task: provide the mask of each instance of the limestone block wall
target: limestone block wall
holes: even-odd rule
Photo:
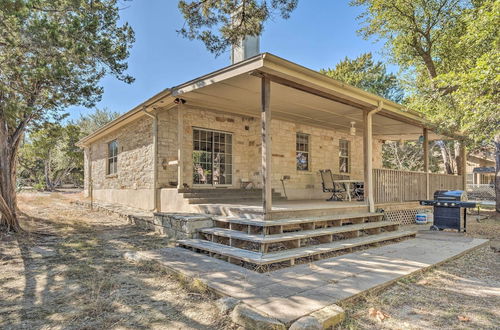
[[[334,173],[338,173],[339,167],[339,140],[344,139],[350,141],[351,153],[351,167],[349,175],[353,179],[363,179],[363,138],[361,134],[352,136],[347,133],[279,120],[272,120],[272,151],[273,171],[272,184],[274,189],[283,193],[281,178],[290,175],[290,179],[285,181],[285,188],[289,199],[316,198],[322,198],[326,196],[322,191],[319,169],[331,169]],[[190,107],[186,105],[182,107],[183,115],[183,152],[184,156],[183,169],[183,182],[192,187],[193,177],[193,165],[191,159],[193,148],[193,127],[229,132],[233,134],[233,187],[238,188],[242,179],[251,180],[256,188],[262,187],[260,174],[261,166],[260,118],[256,118]],[[310,134],[310,171],[297,171],[296,166],[296,132]],[[177,153],[175,140],[177,117],[178,109],[171,109],[169,117],[173,122],[160,121],[161,132],[165,124],[167,127],[166,131],[175,133],[166,141],[164,150],[160,155],[161,159],[165,154],[168,161],[177,159]],[[165,177],[167,181],[177,181],[177,165],[164,167],[159,167],[160,177]],[[373,140],[374,151],[373,156],[374,167],[381,167],[381,141]]]
[[[126,204],[132,207],[147,209],[153,208],[153,157],[152,118],[144,117],[129,124],[107,135],[90,145],[86,151],[85,174],[86,172],[85,182],[87,194],[90,176],[93,182],[93,195],[96,200],[107,202]],[[107,175],[108,150],[108,143],[114,140],[118,142],[118,153],[117,174]],[[90,166],[88,160],[89,156],[91,160]]]
[[[158,112],[158,188],[165,188],[177,186],[177,163],[176,163],[178,156],[178,109],[174,107],[174,108]]]
[[[233,139],[232,143],[233,161],[233,186],[238,188],[242,179],[254,179],[259,176],[260,166],[260,152],[259,148],[260,138],[260,123],[258,119],[251,117],[234,115],[226,113],[210,111],[197,108],[193,109],[185,106],[183,108],[183,127],[184,131],[183,152],[184,159],[183,166],[183,179],[186,184],[192,187],[193,177],[193,166],[192,162],[193,142],[193,128],[202,128],[232,133]]]
[[[177,185],[178,164],[178,129],[183,129],[183,182],[192,187],[193,177],[192,153],[193,149],[193,128],[201,128],[231,133],[233,137],[233,188],[239,188],[242,179],[251,181],[257,189],[261,187],[261,158],[260,119],[251,117],[190,107],[185,104],[182,108],[182,127],[178,126],[179,107],[158,112],[158,188],[168,188]],[[339,139],[350,140],[351,156],[350,178],[363,180],[363,138],[361,134],[353,136],[343,132],[274,119],[271,124],[272,134],[272,185],[275,190],[284,193],[281,180],[285,175],[291,178],[284,183],[288,199],[325,198],[328,194],[322,193],[321,180],[318,171],[322,169],[330,169],[337,174],[339,169]],[[85,190],[88,195],[89,177],[93,179],[93,193],[96,200],[119,203],[145,209],[153,209],[153,151],[152,118],[143,117],[109,134],[85,149]],[[297,171],[296,166],[296,132],[308,134],[310,146],[310,167],[308,171]],[[116,139],[118,143],[118,173],[113,175],[106,174],[108,152],[107,147],[108,143]],[[374,167],[381,167],[381,141],[374,139]]]
[[[154,213],[153,223],[149,226],[160,234],[164,234],[168,237],[174,239],[181,239],[194,238],[198,237],[198,230],[202,228],[213,227],[213,219],[208,215],[202,215],[194,213],[181,214],[177,213]]]
[[[331,169],[333,173],[339,173],[339,140],[341,139],[349,141],[351,150],[350,155],[351,162],[349,176],[353,179],[363,179],[363,136],[352,136],[347,133],[295,123],[277,120],[272,121],[272,150],[273,160],[272,169],[273,173],[272,182],[273,188],[278,191],[284,193],[282,183],[280,179],[284,176],[290,176],[290,179],[285,181],[285,188],[288,199],[324,198],[325,194],[322,191],[321,178],[319,174],[319,169]],[[309,171],[296,170],[296,132],[309,134]]]

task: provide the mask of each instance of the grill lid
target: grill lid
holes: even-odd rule
[[[437,190],[434,194],[434,199],[437,200],[460,201],[467,201],[467,194],[465,191],[459,190]]]

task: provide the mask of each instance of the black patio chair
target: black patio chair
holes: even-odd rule
[[[321,176],[322,182],[323,192],[332,193],[332,196],[326,201],[340,201],[344,200],[344,195],[346,191],[343,185],[334,182],[334,176],[330,169],[324,170],[319,170]],[[336,178],[337,180],[340,178]],[[334,175],[337,176],[339,175]]]
[[[364,199],[364,184],[363,182],[359,182],[354,184],[353,194],[355,198],[359,201],[363,201]]]

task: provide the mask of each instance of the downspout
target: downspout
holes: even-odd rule
[[[158,118],[156,112],[154,115],[146,111],[146,105],[142,109],[143,112],[153,120],[152,124],[153,144],[153,201],[154,205],[153,209],[154,213],[159,211],[159,207],[158,184]]]
[[[90,207],[92,211],[93,209],[94,200],[93,195],[93,187],[92,168],[92,146],[90,143],[87,149],[88,151],[88,193],[90,200]]]
[[[373,115],[377,113],[382,110],[384,104],[383,101],[379,101],[377,108],[371,110],[365,111],[365,130],[364,134],[365,150],[365,158],[366,156],[365,165],[365,192],[368,203],[369,208],[369,212],[375,212],[374,198],[373,175],[373,164],[372,160],[373,156],[373,148],[372,127]]]

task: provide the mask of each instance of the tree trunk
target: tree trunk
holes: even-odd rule
[[[15,231],[21,231],[17,215],[16,175],[16,157],[18,145],[11,143],[7,128],[7,124],[4,121],[0,120],[0,230]]]
[[[500,213],[500,133],[498,133],[495,137],[494,141],[495,149],[495,160],[496,164],[495,171],[495,182],[496,204],[496,212]]]
[[[440,140],[441,141],[436,141],[436,143],[439,147],[441,152],[442,157],[446,173],[449,174],[453,174],[453,170],[451,162],[451,158],[448,150],[445,145],[444,141]]]
[[[44,170],[45,182],[45,186],[46,190],[53,191],[54,189],[54,187],[51,178],[50,158],[50,156],[49,155],[49,159],[45,160],[44,163]]]
[[[465,172],[465,168],[462,172],[462,162],[460,154],[460,149],[465,146],[461,146],[463,142],[454,141],[454,155],[453,159],[454,165],[454,171],[456,168],[456,174],[461,175],[461,174],[466,175]]]

